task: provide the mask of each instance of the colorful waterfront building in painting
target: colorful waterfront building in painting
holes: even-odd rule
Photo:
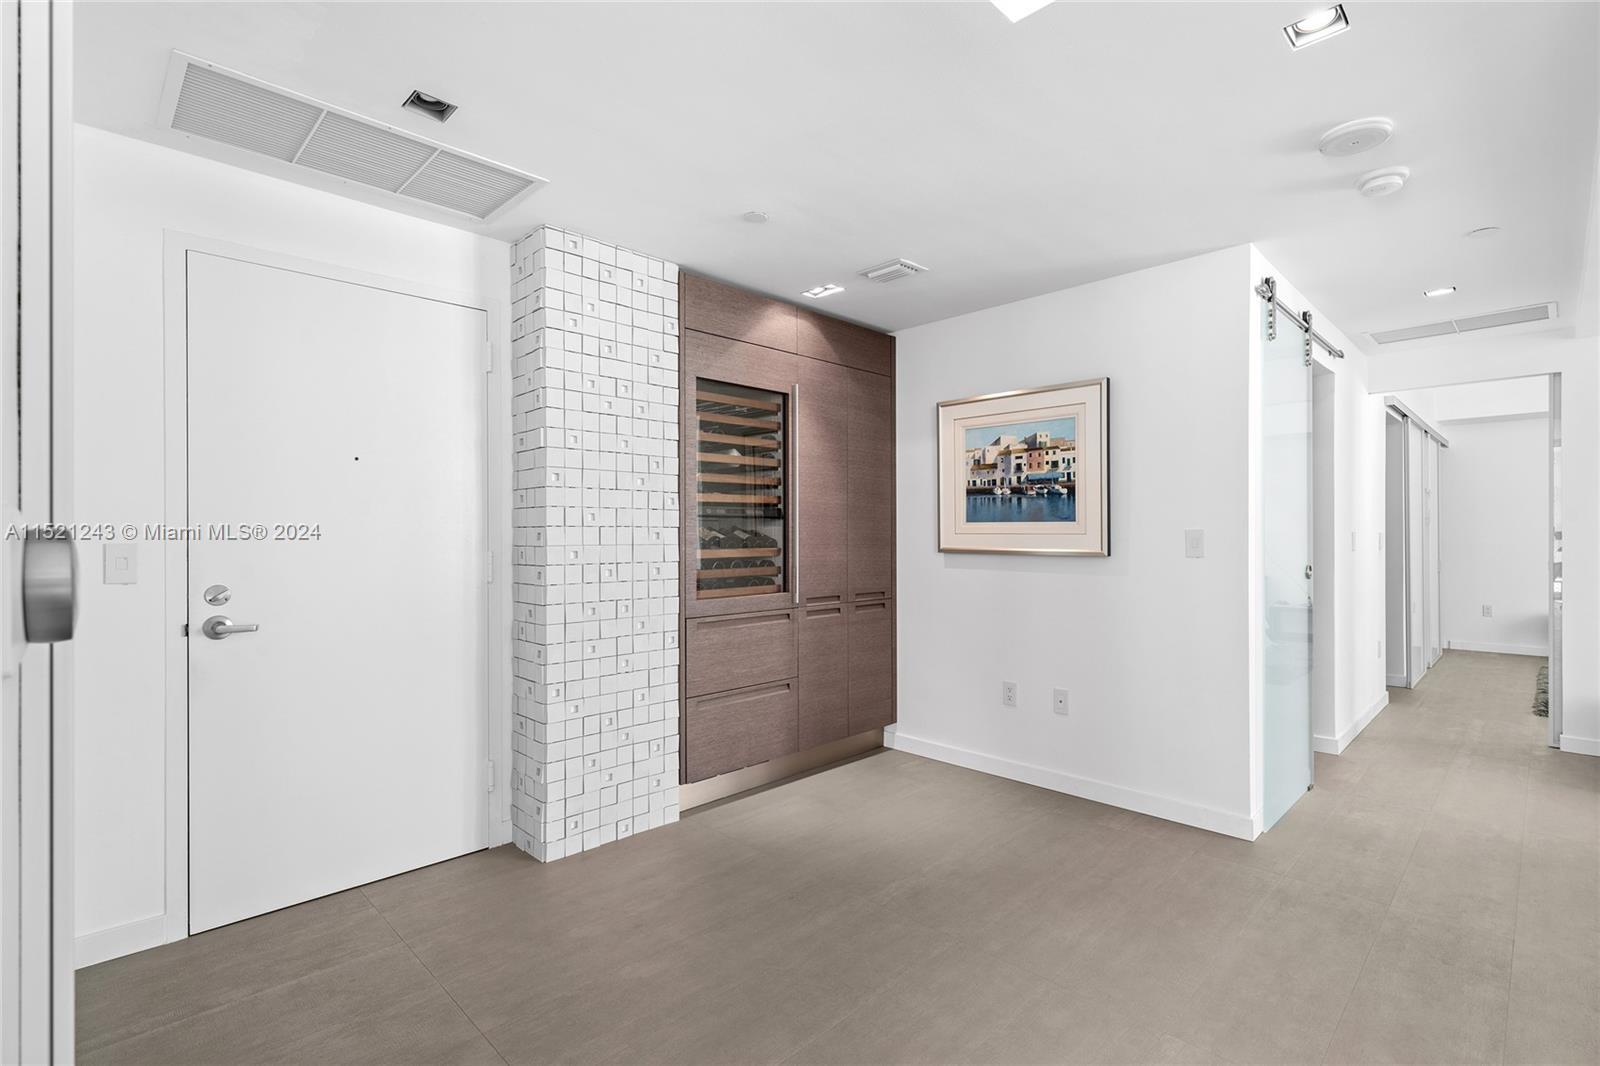
[[[1076,446],[1074,440],[1054,437],[1045,432],[1035,432],[1019,439],[1013,436],[999,436],[988,444],[966,450],[967,475],[966,484],[968,492],[991,492],[999,488],[1022,487],[1031,484],[1039,485],[1072,486],[1075,481]]]

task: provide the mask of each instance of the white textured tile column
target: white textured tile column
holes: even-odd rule
[[[543,226],[512,246],[515,467],[515,637],[512,799],[514,844],[541,860],[553,860],[674,821],[678,818],[679,439],[677,265],[568,232]]]

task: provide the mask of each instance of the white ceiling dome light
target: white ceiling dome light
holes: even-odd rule
[[[1357,181],[1356,188],[1364,197],[1375,198],[1387,196],[1400,191],[1407,182],[1410,176],[1409,166],[1395,166],[1375,170],[1361,176]]]
[[[1387,142],[1393,135],[1395,124],[1391,119],[1384,117],[1370,117],[1355,120],[1338,125],[1325,132],[1319,140],[1318,149],[1321,154],[1332,157],[1342,157],[1354,155],[1377,147]]]

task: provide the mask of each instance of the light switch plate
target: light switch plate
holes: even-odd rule
[[[1204,557],[1204,531],[1199,529],[1190,529],[1184,531],[1186,557],[1196,559]]]
[[[131,585],[137,583],[137,561],[136,544],[131,542],[119,542],[104,544],[104,583],[110,585]]]

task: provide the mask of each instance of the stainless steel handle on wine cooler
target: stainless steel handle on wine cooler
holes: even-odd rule
[[[800,452],[796,445],[795,428],[799,423],[800,385],[797,381],[793,386],[792,401],[786,445],[787,454],[791,457],[791,479],[786,494],[786,514],[789,520],[790,538],[788,557],[789,577],[793,593],[793,604],[798,607],[802,604],[798,566],[800,529],[798,503]]]

